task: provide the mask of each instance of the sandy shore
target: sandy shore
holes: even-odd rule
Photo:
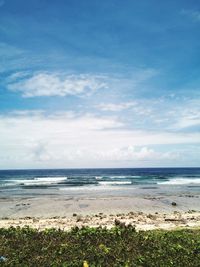
[[[22,227],[28,225],[34,228],[41,230],[48,228],[59,228],[65,230],[69,230],[74,226],[81,227],[85,226],[96,227],[100,226],[110,228],[114,226],[116,222],[119,223],[130,224],[135,226],[137,230],[165,229],[171,229],[179,227],[200,227],[200,212],[187,212],[183,213],[175,211],[174,213],[168,214],[146,214],[142,212],[130,212],[126,214],[123,213],[119,214],[112,214],[108,215],[101,213],[93,215],[81,215],[75,214],[71,217],[63,217],[43,218],[29,217],[18,219],[0,219],[0,228],[4,227],[7,228],[11,226],[16,227],[18,226]]]
[[[130,224],[135,225],[136,229],[141,230],[155,229],[159,228],[166,229],[170,229],[176,227],[200,227],[200,204],[198,195],[180,195],[178,196],[161,196],[129,197],[100,197],[96,198],[88,197],[52,197],[52,196],[25,198],[20,197],[0,198],[0,227],[19,226],[23,226],[27,225],[41,230],[47,228],[59,228],[68,230],[75,226],[89,226],[96,227],[101,226],[110,228],[114,225],[116,220],[126,224]],[[172,205],[173,201],[177,205]]]
[[[61,196],[19,197],[14,197],[0,198],[0,219],[5,217],[14,219],[28,217],[33,217],[48,218],[57,216],[60,217],[72,216],[74,212],[81,215],[87,215],[96,214],[100,212],[106,214],[111,214],[135,212],[154,213],[156,212],[161,213],[172,213],[175,211],[182,212],[186,212],[191,210],[200,211],[200,203],[198,195],[161,196],[155,196],[147,195],[143,197],[116,196],[98,197],[67,197]],[[177,204],[175,206],[171,205],[173,201]]]

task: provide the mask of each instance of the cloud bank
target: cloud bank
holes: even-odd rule
[[[191,145],[199,143],[200,137],[199,133],[194,134],[190,133],[174,133],[158,132],[127,130],[122,122],[116,117],[106,116],[106,117],[87,114],[81,116],[74,113],[65,112],[46,116],[42,111],[35,112],[25,111],[18,112],[0,116],[0,126],[1,130],[0,135],[1,144],[0,159],[1,168],[11,167],[14,168],[27,167],[38,168],[43,167],[47,168],[56,167],[117,167],[160,166],[175,165],[178,159],[179,165],[182,159],[181,152],[170,149],[159,149],[159,146],[170,144],[174,145],[187,143]]]

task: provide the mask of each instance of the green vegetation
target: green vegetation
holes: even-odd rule
[[[150,266],[167,267],[174,266],[179,267],[200,266],[200,230],[192,230],[188,229],[169,231],[158,230],[154,231],[145,231],[136,232],[133,226],[118,225],[110,230],[103,228],[91,228],[87,227],[81,229],[75,228],[68,232],[53,229],[42,231],[35,230],[28,227],[22,228],[18,228],[0,229],[0,266],[40,267],[59,266],[68,267],[83,266],[88,267],[95,266],[110,267],[115,266],[120,267],[137,266],[146,267]]]

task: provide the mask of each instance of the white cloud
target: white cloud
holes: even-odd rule
[[[0,64],[0,73],[6,73],[3,76],[6,82],[5,76],[10,72],[12,71],[16,71],[16,69],[24,69],[26,65],[26,68],[30,68],[30,60],[33,65],[35,59],[26,53],[28,52],[20,48],[9,43],[4,42],[0,42],[0,59],[1,57]],[[3,25],[0,24],[0,31],[5,32],[7,35],[7,31],[4,29]],[[16,33],[15,31],[14,35]]]
[[[200,126],[200,118],[192,118],[188,116],[184,117],[182,117],[174,126],[175,129],[179,129],[180,131],[182,129],[191,127],[196,126]]]
[[[182,15],[185,15],[191,18],[193,21],[200,22],[200,11],[198,10],[187,10],[183,9],[181,12]]]
[[[8,115],[17,117],[18,116],[22,118],[24,115],[24,117],[28,117],[28,115],[31,119],[31,116],[44,115],[45,112],[42,110],[13,110],[8,113],[10,114]],[[0,117],[2,117],[1,115]]]
[[[51,160],[52,155],[50,154],[49,154],[48,150],[47,146],[48,148],[48,143],[43,142],[40,142],[36,143],[31,143],[30,145],[31,149],[31,153],[30,155],[32,158],[32,160],[37,162],[38,161],[45,161],[43,162],[50,160]]]
[[[133,77],[135,77],[135,81],[136,79],[138,83],[141,82],[145,81],[153,77],[158,75],[159,73],[160,72],[156,69],[151,68],[147,68],[145,69],[141,69],[135,72],[137,73],[134,73]]]
[[[74,74],[70,75],[63,72],[57,72],[59,73],[51,72],[39,72],[32,74],[25,72],[21,71],[14,73],[7,78],[6,84],[7,88],[12,91],[21,93],[23,97],[50,96],[64,96],[71,95],[82,96],[89,95],[96,91],[100,89],[110,89],[114,90],[121,87],[126,89],[130,89],[136,88],[141,84],[146,81],[158,74],[158,71],[153,69],[136,69],[135,72],[123,76],[119,75],[91,74]],[[123,109],[127,107],[121,106],[119,107]],[[115,109],[114,105],[111,109]]]
[[[96,152],[96,158],[101,159],[115,161],[130,161],[128,162],[146,161],[153,162],[158,161],[173,160],[181,158],[177,152],[157,152],[153,149],[146,146],[140,147],[138,150],[137,146],[129,146],[127,147],[121,148],[117,148],[110,150]]]
[[[15,83],[18,79],[22,79],[27,77],[27,76],[31,74],[27,71],[20,71],[18,72],[12,73],[7,79],[7,83],[13,83],[11,82]]]
[[[171,120],[174,119],[174,123],[169,127],[172,129],[180,130],[185,129],[192,127],[198,127],[200,124],[200,103],[199,99],[194,99],[196,100],[191,100],[186,103],[181,104],[172,109],[171,110],[168,114]]]
[[[8,59],[12,58],[13,60],[13,57],[18,56],[22,54],[22,50],[16,47],[4,42],[0,42],[0,56],[4,59]]]
[[[179,160],[179,155],[170,150],[162,152],[152,149],[152,145],[175,144],[194,144],[199,143],[200,137],[200,133],[193,134],[191,133],[174,133],[126,130],[125,125],[115,117],[99,117],[88,114],[78,116],[72,113],[60,113],[47,116],[41,112],[33,112],[21,111],[21,112],[0,116],[0,168],[24,168],[79,167],[115,167],[138,166],[138,164],[143,164],[143,166],[151,166],[156,164],[160,166],[168,162],[175,164],[174,159]]]
[[[11,76],[11,82],[7,85],[8,89],[17,92],[21,92],[23,97],[49,96],[55,96],[78,95],[88,95],[100,89],[108,87],[105,81],[105,77],[101,76],[87,74],[73,75],[67,75],[59,73],[47,73],[43,72],[41,73],[37,73],[30,77],[24,77],[21,79],[20,73]],[[16,78],[16,82],[12,80]]]
[[[200,98],[192,99],[183,98],[177,99],[172,101],[164,98],[153,99],[147,100],[149,99],[139,100],[135,101],[136,105],[131,108],[131,113],[133,118],[132,123],[133,127],[138,126],[137,128],[151,129],[175,131],[193,131],[193,132],[197,131],[200,124]],[[129,122],[130,120],[130,113],[129,116]]]
[[[127,102],[123,103],[117,103],[119,104],[111,103],[102,103],[96,106],[99,109],[103,111],[121,111],[127,109],[128,109],[137,105],[137,103],[135,102]]]
[[[50,96],[62,96],[73,95],[80,96],[89,95],[96,91],[101,89],[120,90],[124,88],[125,90],[137,88],[141,84],[146,81],[158,74],[158,70],[148,69],[137,69],[132,73],[127,75],[123,75],[93,74],[89,73],[85,74],[74,74],[70,75],[63,72],[39,72],[32,74],[25,72],[19,71],[9,76],[5,83],[8,89],[15,92],[20,92],[23,97]],[[127,107],[121,106],[122,109]],[[111,109],[116,107],[112,106]]]

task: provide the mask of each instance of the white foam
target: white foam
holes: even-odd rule
[[[130,181],[99,181],[101,182],[97,182],[101,185],[123,185],[132,184],[132,182]]]
[[[19,180],[21,179],[15,180],[11,180],[16,184],[21,184],[30,186],[39,185],[47,185],[56,184],[63,181],[67,180],[67,177],[37,177],[33,179],[29,179]]]
[[[36,177],[38,178],[34,178],[34,180],[39,181],[53,182],[57,182],[55,183],[67,180],[67,177]]]
[[[115,176],[109,176],[109,178],[113,179],[117,179],[130,178],[139,178],[142,176],[138,176],[134,175],[136,176],[132,175],[134,176],[130,175],[125,175],[127,176],[119,175],[120,176],[117,175]]]
[[[100,176],[96,176],[95,178],[96,180],[100,180],[104,177]]]
[[[139,178],[142,176],[136,176],[128,175],[124,176],[120,175],[116,175],[116,176],[96,176],[95,179],[98,180],[102,180],[103,178],[104,177],[109,177],[111,179],[126,179],[131,178],[129,179],[134,178]]]
[[[7,187],[16,185],[16,183],[10,182],[4,181],[6,182],[0,183],[0,187]]]
[[[111,185],[106,185],[98,186],[94,185],[90,185],[88,186],[78,186],[72,187],[74,186],[60,187],[59,190],[62,191],[67,191],[82,192],[86,192],[88,191],[97,192],[95,191],[99,192],[119,190],[119,187],[114,187]],[[130,190],[134,189],[136,189],[131,187],[132,188],[128,188],[125,190],[132,189]]]
[[[63,187],[59,188],[59,190],[64,191],[78,191],[82,192],[91,191],[102,191],[102,188],[103,187],[94,186],[90,185],[92,186],[79,186],[71,187],[73,186]],[[109,187],[105,187],[103,190],[111,190],[111,188]]]
[[[177,185],[192,184],[200,184],[200,178],[191,178],[193,179],[189,178],[191,179],[187,178],[173,178],[168,181],[158,182],[157,184],[173,185]]]

